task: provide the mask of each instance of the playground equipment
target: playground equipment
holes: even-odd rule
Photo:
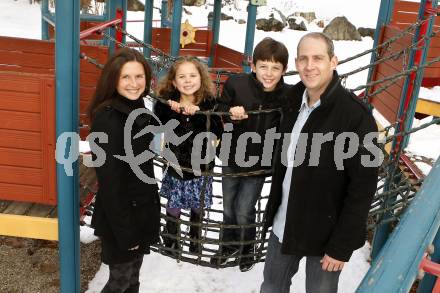
[[[57,20],[43,7],[43,36],[50,38],[49,22],[56,25],[55,43],[47,41],[35,41],[12,38],[0,39],[0,72],[6,79],[0,79],[0,95],[13,98],[0,102],[3,112],[15,113],[11,117],[0,115],[1,119],[18,122],[1,129],[1,133],[9,133],[11,140],[2,140],[2,148],[12,151],[3,158],[12,158],[18,142],[30,160],[0,161],[2,176],[0,199],[49,204],[52,208],[57,203],[58,220],[51,219],[52,230],[60,229],[52,239],[60,239],[61,269],[61,292],[79,292],[78,245],[79,201],[78,166],[74,164],[74,176],[67,176],[62,165],[58,164],[55,173],[54,148],[56,139],[64,132],[78,132],[78,125],[87,123],[78,112],[83,114],[99,73],[99,68],[85,61],[104,64],[108,54],[116,46],[135,45],[124,40],[128,34],[125,30],[125,1],[106,1],[109,8],[104,15],[109,18],[100,17],[82,16],[84,20],[101,23],[87,24],[80,35],[78,0],[68,2],[56,1]],[[214,19],[211,31],[195,30],[195,43],[188,44],[180,50],[181,1],[174,1],[172,28],[166,27],[152,28],[152,1],[146,1],[144,45],[144,54],[148,60],[165,65],[180,54],[193,54],[207,59],[219,84],[221,77],[218,67],[226,68],[227,71],[247,69],[253,46],[253,32],[255,25],[256,6],[250,2],[248,12],[248,31],[244,54],[235,51],[218,44],[221,1],[214,1]],[[388,224],[399,220],[403,212],[413,198],[422,178],[416,180],[408,178],[409,174],[419,172],[407,161],[410,171],[402,170],[398,159],[407,160],[402,153],[402,138],[407,134],[412,116],[406,107],[417,100],[418,84],[415,77],[410,77],[406,83],[413,83],[412,88],[401,89],[403,108],[391,121],[398,121],[391,126],[397,129],[395,136],[387,136],[387,140],[395,143],[389,158],[383,167],[381,179],[386,179],[385,185],[379,188],[372,208],[370,229],[381,224]],[[409,38],[412,50],[408,51],[407,64],[414,64],[417,49],[427,50],[429,42],[419,42],[423,35],[431,36],[433,18],[426,19],[425,12],[433,12],[437,4],[427,0],[419,4],[418,22],[414,28],[418,31],[422,24],[428,24],[425,34],[417,32],[415,39]],[[202,225],[204,233],[201,244],[219,245],[208,233],[221,233],[223,227],[221,222],[209,221],[209,215],[200,224],[182,220],[182,227],[193,224]],[[190,254],[183,246],[178,249],[177,259],[206,266],[206,257],[213,254],[208,246],[201,254]],[[378,99],[381,88],[374,85],[387,81],[379,79],[381,70],[377,69],[366,88],[364,98]],[[8,223],[18,227],[21,220],[23,227],[32,221],[28,218],[0,215],[0,222],[9,219]],[[265,235],[261,235],[255,242],[261,249],[256,253],[257,261],[264,261]],[[0,232],[16,236],[44,238],[43,230],[31,235],[19,231],[5,232],[0,227]],[[259,200],[257,228],[261,227],[265,196]],[[381,16],[391,12],[391,0],[382,0]],[[72,150],[69,144],[64,148],[57,149],[57,156],[67,156]],[[25,183],[40,192],[25,192],[18,183]],[[25,108],[11,102],[18,101],[19,97],[28,97]],[[14,91],[18,88],[23,91],[17,95],[11,93],[10,83],[16,79]],[[373,56],[373,66],[379,66],[383,61],[375,63],[386,54]],[[186,231],[182,229],[180,236],[186,246],[188,242]],[[11,51],[22,53],[22,58],[12,58]],[[415,63],[421,68],[427,63],[421,58]],[[410,65],[403,76],[407,78],[413,70]],[[46,114],[55,107],[56,117]],[[103,47],[89,45],[101,42],[108,45]],[[388,199],[399,195],[401,199],[390,202]],[[375,43],[375,49],[380,45],[378,34]],[[430,61],[437,61],[438,52]],[[81,54],[83,59],[79,62],[77,57]],[[33,174],[25,173],[34,168]],[[390,73],[386,73],[381,77],[389,77]],[[222,213],[211,209],[210,213]],[[390,128],[386,128],[383,133],[387,134]],[[117,25],[114,30],[106,28]],[[433,7],[425,8],[429,2]],[[438,179],[437,173],[433,173],[433,177]],[[440,123],[436,119],[431,123]],[[417,256],[415,262],[422,259]],[[49,228],[49,221],[44,224]],[[37,51],[41,45],[44,49]],[[385,22],[382,16],[380,23]],[[12,187],[17,188],[14,194]],[[57,127],[53,128],[55,120]],[[162,251],[160,245],[157,250]]]

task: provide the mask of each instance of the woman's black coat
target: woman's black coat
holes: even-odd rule
[[[91,133],[102,132],[106,134],[109,142],[101,142],[95,140],[96,146],[91,142],[93,160],[96,160],[98,151],[104,151],[106,155],[105,163],[96,169],[99,187],[96,199],[94,212],[91,226],[95,228],[95,234],[102,239],[102,261],[109,264],[129,261],[134,256],[140,253],[149,253],[149,245],[158,242],[160,219],[160,208],[157,184],[148,184],[137,177],[128,163],[115,157],[115,155],[125,155],[124,142],[124,135],[130,135],[133,152],[135,156],[148,149],[154,134],[148,133],[134,140],[133,136],[146,127],[149,123],[151,116],[145,113],[138,116],[133,125],[131,133],[124,133],[124,126],[128,116],[132,110],[143,107],[143,100],[131,101],[121,96],[112,101],[110,105],[105,107],[98,111],[92,124]],[[153,164],[151,159],[140,165],[142,172],[151,178],[154,178]],[[133,252],[128,250],[138,245],[141,247]]]

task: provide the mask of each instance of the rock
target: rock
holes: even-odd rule
[[[127,6],[127,10],[132,11],[143,11],[145,10],[145,6],[138,0],[128,0]]]
[[[372,38],[373,40],[374,38],[375,29],[371,28],[358,27],[360,28],[357,29],[359,33],[362,37],[366,37],[368,36]]]
[[[333,40],[353,40],[360,41],[362,40],[361,36],[354,25],[349,22],[346,17],[342,16],[343,17],[336,17],[324,28],[323,32],[329,36]]]
[[[268,19],[257,19],[256,22],[256,27],[258,30],[262,30],[267,32],[270,31],[274,31],[279,32],[277,31],[282,31],[285,26],[284,26],[282,22],[272,17]]]
[[[7,238],[5,241],[5,245],[6,245],[13,248],[22,248],[26,246],[27,245],[27,241],[25,238],[21,238],[11,237],[12,238]]]
[[[302,20],[300,21],[293,17],[289,17],[287,21],[288,21],[289,29],[303,31],[307,31],[307,27],[304,21]],[[298,24],[297,22],[298,20]]]
[[[239,24],[245,24],[246,22],[246,21],[242,19],[239,19],[235,21]]]
[[[315,12],[296,12],[295,11],[294,16],[298,16],[302,17],[309,23],[310,23],[316,19],[316,17]]]
[[[323,20],[319,20],[315,22],[318,27],[323,28],[324,28],[325,24]]]
[[[221,15],[220,19],[223,20],[232,20],[233,18],[233,17],[226,14],[222,12],[221,11]],[[211,12],[213,11],[209,12],[208,17],[208,22],[213,20],[213,12]]]
[[[41,263],[39,268],[40,272],[45,273],[53,273],[58,271],[59,269],[58,262],[43,262],[45,263]]]
[[[192,6],[201,6],[205,4],[206,2],[206,0],[183,0],[183,5]]]

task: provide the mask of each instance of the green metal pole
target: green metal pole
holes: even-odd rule
[[[182,6],[182,0],[174,0],[173,2],[174,7],[173,5],[172,23],[171,44],[170,53],[171,51],[171,56],[175,57],[179,57],[180,41],[181,22]]]
[[[243,70],[246,72],[250,72],[250,67],[248,63],[248,61],[250,61],[252,57],[254,41],[256,22],[257,6],[252,4],[250,0],[247,9],[248,14],[247,23],[245,42],[244,55],[243,66]]]
[[[56,34],[55,38],[56,78],[56,134],[57,138],[65,132],[77,134],[79,125],[78,108],[79,54],[79,0],[56,1]],[[61,293],[80,293],[80,277],[79,222],[78,171],[77,162],[73,162],[73,174],[68,175],[60,163],[56,164],[57,181],[59,237]],[[72,149],[78,148],[78,141],[72,139],[69,143],[56,149],[57,157],[69,155]]]
[[[215,54],[215,48],[219,41],[220,22],[221,18],[221,0],[215,0],[213,13],[212,28],[213,36],[211,44],[211,49],[209,61],[209,65],[211,68],[214,64]]]
[[[168,12],[168,1],[166,0],[162,0],[161,5],[161,27],[164,28],[169,27]]]
[[[49,0],[43,0],[41,4],[41,16],[42,34],[42,40],[48,40],[49,38],[48,23],[44,18],[44,16],[49,14],[48,1]]]
[[[153,10],[154,0],[145,0],[144,22],[144,43],[151,44],[152,44],[152,32],[153,14]],[[150,49],[145,47],[143,53],[146,58],[150,58],[151,56],[151,51]]]

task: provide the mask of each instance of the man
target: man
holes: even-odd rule
[[[265,228],[273,226],[269,241],[264,270],[264,280],[261,286],[261,293],[282,293],[289,292],[292,277],[297,272],[299,261],[306,256],[306,292],[311,293],[337,292],[339,274],[354,250],[362,246],[365,241],[366,222],[369,209],[377,184],[377,167],[366,167],[361,164],[361,156],[370,158],[370,153],[363,147],[356,148],[356,153],[346,158],[341,166],[339,158],[348,152],[347,146],[357,141],[338,140],[339,134],[352,133],[358,137],[361,145],[366,134],[377,132],[375,121],[365,105],[342,87],[336,69],[338,61],[334,53],[333,43],[325,34],[313,32],[303,36],[298,44],[295,62],[301,80],[291,91],[292,104],[284,113],[280,128],[280,133],[290,135],[287,152],[278,147],[274,155],[274,170],[270,195],[268,200]]]
[[[290,86],[285,84],[282,77],[287,68],[288,56],[288,51],[284,44],[271,38],[265,38],[255,46],[251,67],[253,73],[244,73],[233,75],[225,82],[221,97],[219,99],[219,110],[231,112],[230,119],[225,120],[234,123],[229,146],[223,138],[219,156],[223,164],[222,172],[226,174],[265,170],[270,172],[273,148],[264,152],[266,132],[270,129],[276,130],[280,120],[280,112],[273,112],[247,115],[245,111],[256,110],[276,109],[281,107],[287,99],[286,93]],[[260,172],[259,174],[252,174],[240,177],[222,177],[223,201],[223,222],[227,225],[250,225],[255,224],[256,211],[255,206],[263,187],[266,175]],[[239,267],[242,272],[250,270],[254,264],[254,247],[252,243],[256,237],[256,227],[243,229],[233,228],[225,229],[220,242],[224,243],[212,258],[210,263],[217,264],[225,264],[231,256],[235,258],[238,254],[242,256],[239,260]],[[260,141],[245,136],[252,133],[260,136]],[[265,152],[270,160],[263,160]],[[237,245],[241,242],[248,242],[244,245]]]

